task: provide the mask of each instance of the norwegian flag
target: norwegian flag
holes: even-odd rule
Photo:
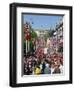
[[[27,33],[29,32],[29,24],[27,22],[24,26],[24,32]]]
[[[27,22],[24,26],[24,33],[25,31],[24,39],[29,41],[31,38],[31,36],[29,30],[29,24]]]
[[[26,33],[25,35],[25,39],[29,41],[31,38],[31,37],[30,33]]]

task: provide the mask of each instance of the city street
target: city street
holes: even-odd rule
[[[61,18],[61,21],[58,23],[54,29],[52,28],[48,29],[50,30],[42,28],[41,30],[40,28],[38,29],[32,28],[34,23],[32,21],[32,26],[30,23],[26,22],[23,27],[24,33],[24,50],[23,65],[24,69],[23,67],[23,74],[26,75],[33,75],[48,74],[63,74],[63,22]]]

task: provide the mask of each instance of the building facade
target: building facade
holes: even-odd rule
[[[50,36],[50,41],[52,42],[51,45],[51,50],[52,54],[54,51],[59,52],[61,52],[62,54],[63,50],[63,21],[61,22],[59,22],[56,26],[53,34],[51,38]]]

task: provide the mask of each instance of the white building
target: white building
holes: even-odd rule
[[[37,36],[41,37],[45,37],[43,36],[48,33],[48,30],[46,30],[36,29],[35,31],[37,34]]]
[[[61,21],[56,25],[55,30],[52,37],[51,36],[52,47],[51,48],[53,52],[54,50],[58,51],[59,47],[61,47],[61,45],[63,49],[63,22],[64,21]]]

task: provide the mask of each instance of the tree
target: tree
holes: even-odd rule
[[[30,24],[30,34],[32,39],[35,38],[36,39],[37,38],[37,34],[36,33]]]
[[[30,33],[32,40],[33,38],[37,39],[37,35],[35,31],[33,30],[31,30]]]

